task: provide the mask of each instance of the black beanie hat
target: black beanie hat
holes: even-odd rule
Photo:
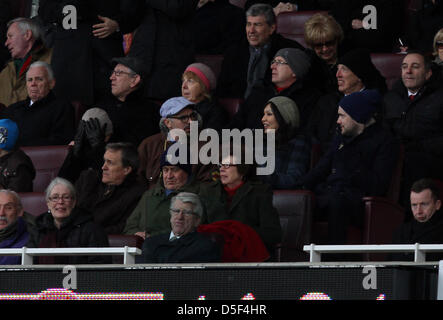
[[[170,159],[168,155],[168,152],[172,145],[174,145],[179,142],[176,142],[170,145],[169,145],[167,149],[162,153],[160,161],[160,169],[161,169],[165,166],[176,166],[180,168],[185,171],[188,175],[189,177],[192,173],[192,166],[190,162],[189,152],[186,152],[186,161],[184,162],[180,162],[179,153],[179,149],[176,150],[175,155],[169,155],[175,157],[173,158],[177,158],[178,162],[174,164],[171,164]]]
[[[377,68],[373,65],[370,55],[370,53],[367,49],[360,48],[349,51],[345,54],[339,59],[338,64],[344,65],[348,68],[359,78],[360,78],[364,85],[367,87],[372,83],[380,79],[381,75]]]
[[[358,123],[365,124],[374,114],[379,107],[382,98],[380,94],[377,90],[368,90],[359,91],[346,96],[340,100],[339,105],[348,115]]]

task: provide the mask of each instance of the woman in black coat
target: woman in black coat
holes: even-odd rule
[[[62,178],[55,178],[49,185],[46,191],[46,199],[49,210],[36,219],[36,225],[28,243],[28,247],[47,248],[66,248],[89,247],[109,247],[108,239],[103,230],[92,221],[92,215],[87,212],[76,207],[76,195],[74,186],[68,181]],[[111,256],[42,256],[37,258],[39,263],[44,264],[65,264],[112,263]]]

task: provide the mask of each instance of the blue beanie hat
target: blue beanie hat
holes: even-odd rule
[[[357,92],[353,93],[344,97],[340,100],[339,105],[349,116],[357,122],[363,124],[365,123],[372,117],[379,107],[381,103],[381,97],[380,93],[376,90],[368,90],[370,89]]]
[[[2,149],[7,151],[11,151],[14,147],[18,138],[19,132],[18,128],[16,123],[9,119],[4,119],[0,120],[0,149]]]

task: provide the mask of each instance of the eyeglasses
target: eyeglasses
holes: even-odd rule
[[[272,64],[283,65],[288,65],[288,63],[284,61],[274,59],[274,60],[271,61],[271,66]]]
[[[436,48],[439,49],[443,49],[443,41],[438,41],[436,44]]]
[[[335,46],[336,42],[335,40],[330,40],[332,41],[328,41],[323,43],[317,43],[313,44],[313,47],[316,49],[320,49],[324,47],[324,46],[329,47]]]
[[[194,211],[190,210],[184,209],[171,208],[170,211],[171,215],[177,215],[181,213],[185,215],[186,216],[197,215]]]
[[[231,167],[235,167],[237,165],[233,164],[227,163],[229,164],[218,164],[218,168],[221,169],[221,168],[228,169]]]
[[[187,115],[179,116],[169,116],[166,118],[170,118],[179,120],[183,122],[184,123],[188,122],[190,120],[197,120],[198,117],[196,112],[193,112]]]
[[[60,195],[53,195],[55,196],[51,196],[47,198],[52,202],[58,202],[61,198],[64,202],[68,202],[72,200],[73,198],[72,196],[68,195],[58,196]]]
[[[123,74],[127,74],[129,76],[135,76],[135,74],[131,72],[127,72],[120,70],[113,70],[112,73],[112,75],[114,75],[118,77]]]

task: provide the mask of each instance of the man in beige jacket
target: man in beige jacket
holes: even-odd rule
[[[7,106],[27,98],[26,79],[26,73],[30,65],[36,61],[42,61],[50,63],[52,50],[45,47],[41,39],[41,32],[38,25],[32,20],[27,18],[16,18],[8,23],[7,39],[5,45],[8,49],[12,58],[0,73],[0,103]]]

